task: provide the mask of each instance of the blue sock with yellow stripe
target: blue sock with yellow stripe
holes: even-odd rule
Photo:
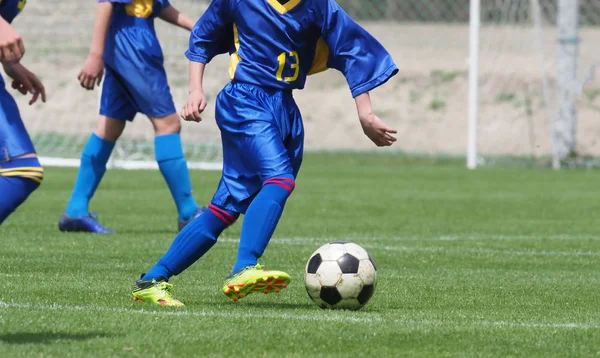
[[[162,174],[168,186],[177,208],[180,220],[188,221],[195,214],[198,206],[192,195],[192,188],[187,163],[184,157],[180,135],[178,132],[170,134],[160,135],[155,137],[155,156]]]
[[[115,142],[106,140],[92,133],[82,152],[80,166],[75,184],[69,202],[65,211],[67,215],[74,218],[88,215],[88,208],[89,202],[96,190],[106,170],[106,164],[113,150]]]
[[[2,195],[0,198],[0,224],[20,205],[21,205],[34,190],[38,188],[43,178],[43,170],[37,158],[19,158],[0,164],[0,192]]]

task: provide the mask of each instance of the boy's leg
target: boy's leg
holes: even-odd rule
[[[155,155],[161,172],[168,186],[177,208],[179,217],[178,225],[180,230],[186,225],[201,214],[205,209],[198,206],[192,195],[192,187],[186,160],[184,156],[180,135],[181,125],[178,115],[174,113],[168,116],[151,118],[155,133]]]
[[[295,180],[302,162],[304,133],[300,112],[292,98],[284,95],[282,101],[284,111],[276,122],[279,128],[273,126],[263,129],[255,135],[253,139],[256,143],[255,147],[262,148],[259,152],[255,153],[256,159],[253,163],[256,167],[256,171],[261,174],[262,187],[249,206],[245,214],[236,263],[232,271],[237,272],[246,267],[256,265],[258,260],[263,254],[273,234],[283,212],[287,199],[295,188]]]
[[[80,231],[98,233],[111,233],[113,232],[99,224],[95,215],[88,212],[88,205],[98,186],[106,170],[106,164],[112,152],[116,141],[122,133],[127,121],[133,120],[137,110],[129,94],[122,84],[121,80],[117,73],[108,66],[105,66],[105,73],[102,85],[99,116],[96,127],[82,151],[81,162],[74,188],[66,209],[59,221],[59,230],[64,231]]]
[[[216,242],[220,234],[238,218],[239,214],[211,204],[205,212],[186,226],[178,234],[168,250],[159,260],[136,284],[133,294],[134,301],[150,302],[172,306],[181,306],[182,304],[171,297],[172,286],[166,283],[170,277],[181,273],[206,253]]]
[[[281,110],[286,104],[288,95],[280,92],[268,93],[262,90],[250,89],[245,97],[237,98],[237,91],[245,91],[245,86],[234,85],[232,90],[227,88],[217,101],[217,121],[222,131],[224,164],[224,173],[229,173],[228,184],[229,189],[240,187],[248,193],[244,202],[247,206],[239,210],[245,214],[236,263],[231,274],[225,282],[223,292],[234,301],[252,292],[277,292],[290,282],[289,274],[279,271],[263,271],[257,262],[264,252],[280,219],[287,199],[295,187],[295,172],[289,152],[288,145],[294,137],[293,128],[293,118],[288,111]],[[241,108],[229,108],[236,100]],[[247,117],[242,120],[238,119],[246,113]],[[223,111],[218,108],[228,108]],[[293,101],[289,95],[291,105]]]
[[[101,233],[110,233],[111,231],[105,228],[97,222],[95,218],[90,216],[88,209],[89,203],[95,192],[106,170],[106,164],[112,152],[116,141],[122,133],[125,127],[125,121],[105,116],[100,116],[95,130],[91,135],[86,144],[82,152],[80,166],[73,190],[65,211],[59,223],[59,228],[63,231],[83,231]]]
[[[237,259],[232,271],[234,273],[239,271],[247,267],[257,265],[259,259],[263,254],[270,240],[281,217],[287,199],[295,188],[295,177],[290,173],[276,176],[265,180],[262,188],[247,209],[242,227]]]
[[[29,157],[25,156],[20,158],[15,159],[0,164],[0,193],[2,193],[0,200],[0,225],[18,206],[22,204],[33,191],[39,187],[43,179],[43,169],[35,156]]]

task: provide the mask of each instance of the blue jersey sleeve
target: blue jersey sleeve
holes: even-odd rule
[[[233,45],[233,23],[231,16],[233,9],[231,0],[213,0],[208,8],[196,23],[191,32],[189,43],[189,47],[186,53],[186,57],[191,61],[205,63],[210,62],[216,55],[229,52]]]
[[[129,4],[133,2],[133,0],[99,0],[96,2],[100,3],[107,2],[114,3]]]
[[[352,19],[334,0],[328,0],[323,3],[321,23],[321,34],[329,50],[327,66],[338,70],[343,73],[349,85],[353,97],[373,89],[384,83],[397,73],[398,69],[391,56],[383,46],[369,33]]]
[[[154,4],[154,8],[156,13],[159,14],[166,8],[170,6],[171,6],[169,0],[155,0]]]

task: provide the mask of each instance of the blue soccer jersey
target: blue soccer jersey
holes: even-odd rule
[[[168,0],[98,0],[98,2],[113,2],[113,10],[109,30],[107,34],[103,56],[106,68],[100,105],[100,114],[122,120],[132,120],[136,113],[140,112],[150,117],[163,117],[176,112],[163,64],[163,53],[154,28],[154,20],[166,7],[170,6]]]
[[[35,149],[23,123],[16,103],[14,99],[6,89],[2,76],[0,76],[0,163],[7,161],[15,157],[30,153],[34,153]],[[0,16],[10,23],[24,8],[26,0],[0,0]]]
[[[192,30],[189,48],[185,55],[192,61],[206,63],[218,54],[227,52],[231,53],[230,74],[231,80],[284,90],[303,89],[307,75],[331,68],[341,71],[346,78],[353,96],[370,90],[382,84],[397,72],[397,68],[389,54],[379,42],[346,14],[334,0],[290,0],[286,2],[274,0],[214,0]]]

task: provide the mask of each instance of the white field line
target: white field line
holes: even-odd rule
[[[152,310],[119,308],[91,305],[68,305],[56,304],[46,305],[23,303],[8,302],[0,301],[0,309],[9,309],[13,308],[31,310],[54,311],[71,311],[94,312],[124,313],[148,315],[149,316],[180,316],[203,317],[231,318],[276,319],[304,321],[323,321],[346,322],[369,323],[379,323],[383,321],[379,315],[368,316],[352,316],[341,313],[324,314],[320,311],[319,314],[299,314],[275,312],[248,313],[246,312],[232,312],[212,310],[194,311],[180,310],[182,311],[156,311]]]
[[[357,239],[356,242],[366,249],[370,249],[388,251],[404,251],[440,253],[495,254],[514,256],[571,256],[575,257],[588,256],[600,256],[600,252],[579,250],[563,251],[539,250],[535,249],[523,250],[484,248],[454,247],[418,246],[379,244],[375,243],[376,239],[372,238],[368,239]],[[319,246],[331,241],[340,241],[337,239],[300,237],[295,238],[273,238],[270,243],[277,245],[296,245],[303,246],[309,244],[315,244],[315,251]],[[228,243],[238,243],[239,239],[223,238],[218,241]],[[394,238],[392,239],[385,239],[386,242],[397,240],[401,242],[403,240]],[[375,242],[373,243],[364,243],[362,242]],[[348,241],[353,241],[353,239],[348,239]]]
[[[326,315],[323,311],[313,314],[301,314],[274,312],[248,313],[220,311],[214,310],[192,311],[183,310],[177,311],[150,311],[142,309],[134,309],[107,307],[94,305],[65,305],[55,304],[49,305],[8,302],[0,301],[0,309],[17,309],[51,311],[67,311],[100,312],[154,316],[206,317],[229,318],[276,319],[302,321],[323,321],[384,324],[396,324],[408,326],[422,325],[468,327],[476,326],[485,327],[511,328],[515,327],[549,329],[600,329],[600,324],[593,324],[569,322],[530,322],[508,321],[486,321],[462,322],[451,320],[403,319],[388,319],[376,314],[359,316],[353,316],[348,312],[330,312]]]

